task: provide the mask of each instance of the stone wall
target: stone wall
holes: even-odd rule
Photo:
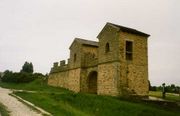
[[[97,65],[98,61],[98,47],[94,46],[90,46],[84,45],[82,46],[81,59],[82,59],[81,62],[81,66],[83,67],[87,67],[95,65]]]
[[[119,79],[120,78],[119,75],[119,70],[116,69],[119,68],[119,62],[115,62],[113,63],[106,63],[98,65],[98,94],[103,95],[110,95],[115,96],[119,95],[118,85]]]
[[[59,73],[53,73],[55,74],[50,74],[48,78],[48,85],[54,86],[58,86],[59,77],[56,75]]]
[[[68,77],[69,73],[68,71],[64,71],[59,73],[54,73],[49,76],[48,84],[54,86],[62,87],[67,88],[68,86],[67,81],[66,81]]]
[[[88,45],[84,45],[75,41],[74,41],[71,46],[70,49],[70,56],[68,64],[65,64],[64,60],[60,61],[60,65],[61,64],[59,67],[58,63],[54,63],[54,66],[52,67],[48,82],[48,84],[54,86],[58,86],[66,88],[72,90],[76,92],[82,91],[83,92],[88,92],[88,88],[87,83],[88,85],[87,78],[88,74],[87,73],[89,68],[96,66],[97,68],[98,61],[97,57],[98,50],[97,52],[98,47],[96,46]],[[75,55],[76,53],[76,57],[75,59]]]
[[[81,83],[80,81],[80,86],[81,92],[88,92],[88,80],[90,79],[87,79],[91,77],[89,77],[90,75],[90,73],[95,72],[99,73],[98,72],[98,70],[97,66],[92,66],[94,67],[90,67],[81,69],[81,75],[80,79]]]
[[[117,29],[110,26],[106,26],[103,30],[103,32],[99,38],[98,37],[99,41],[98,56],[99,64],[109,62],[115,61],[119,60],[119,56],[118,58],[119,52],[119,41],[118,36],[119,38],[119,34],[117,30]],[[109,43],[109,52],[106,53],[105,48],[107,43]]]
[[[80,90],[80,77],[81,69],[79,68],[75,69],[69,71],[69,76],[67,81],[68,85],[68,89],[72,90],[76,92],[79,92]]]
[[[81,61],[82,48],[81,50],[82,47],[80,43],[79,45],[79,43],[75,41],[70,48],[70,55],[69,64],[69,68],[76,68],[81,66],[81,63],[82,59]]]
[[[119,38],[120,42],[119,47],[120,45],[120,54],[119,58],[121,63],[120,66],[120,77],[122,77],[120,83],[122,84],[119,86],[123,87],[122,86],[126,88],[127,86],[128,91],[130,91],[135,94],[142,95],[147,95],[148,91],[148,65],[147,46],[147,38],[145,38],[145,37],[132,34],[125,32],[121,32]],[[132,61],[128,61],[126,60],[125,51],[125,46],[126,40],[134,42],[133,43],[133,57]]]
[[[88,80],[87,69],[86,68],[81,70],[80,84],[80,91],[86,93],[88,92]]]
[[[58,63],[54,63],[54,65],[50,73],[49,77],[48,84],[54,86],[58,86],[66,88],[76,92],[92,92],[101,95],[121,96],[128,95],[139,95],[146,96],[148,93],[148,64],[147,45],[147,41],[148,35],[145,34],[136,30],[116,25],[107,24],[103,29],[98,36],[99,42],[95,44],[91,41],[81,40],[79,39],[74,41],[70,47],[70,56],[68,64],[65,64],[65,61],[60,61],[61,66],[58,66]],[[126,41],[132,42],[132,59],[127,59]]]
[[[80,74],[81,70],[80,68],[76,68],[78,69],[69,70],[56,73],[51,73],[49,76],[48,81],[48,85],[60,87],[66,88],[73,91],[78,92],[80,91]]]
[[[103,33],[98,37],[99,41],[99,45],[98,62],[98,94],[106,95],[110,95],[117,96],[119,93],[118,87],[119,77],[119,69],[118,71],[119,65],[119,56],[118,58],[119,52],[119,38],[118,40],[119,34],[117,28],[113,28],[112,26],[107,26],[103,29]],[[106,46],[107,42],[109,45],[109,50],[110,51],[106,52]]]

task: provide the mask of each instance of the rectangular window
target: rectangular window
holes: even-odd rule
[[[133,42],[131,41],[126,41],[126,60],[132,60],[133,58]]]

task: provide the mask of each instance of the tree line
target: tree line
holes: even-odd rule
[[[41,78],[43,77],[44,78],[48,77],[46,76],[41,73],[32,73],[34,72],[33,65],[31,62],[27,62],[27,60],[22,67],[23,68],[19,71],[21,72],[15,72],[8,70],[4,71],[2,76],[1,77],[1,81],[4,82],[19,83],[25,83],[30,82],[40,77]]]
[[[169,84],[171,85],[165,85],[165,92],[172,93],[180,93],[180,86],[178,86],[174,84]],[[162,91],[163,89],[163,85],[157,86],[151,86],[150,81],[149,84],[149,90],[152,91]],[[164,82],[164,84],[165,84],[165,83]]]

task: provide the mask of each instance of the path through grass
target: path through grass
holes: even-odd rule
[[[164,99],[169,100],[176,101],[180,102],[180,96],[178,94],[170,93],[166,93],[166,98]],[[149,94],[150,96],[159,97],[157,98],[162,98],[162,92],[158,91],[150,91]]]
[[[180,112],[175,112],[161,108],[155,105],[151,104],[137,103],[120,100],[116,98],[105,96],[99,96],[87,94],[80,94],[82,93],[77,94],[69,92],[61,93],[60,94],[56,93],[31,93],[19,92],[15,94],[18,95],[27,100],[41,107],[54,115],[59,116],[57,115],[80,116],[92,115],[101,116],[151,116],[179,116]]]
[[[141,102],[134,102],[120,99],[115,97],[105,96],[99,96],[91,94],[75,93],[71,91],[61,88],[50,87],[38,80],[28,84],[12,84],[0,83],[0,86],[6,87],[8,88],[21,89],[37,91],[36,93],[18,92],[14,93],[22,98],[29,101],[42,108],[51,113],[55,116],[61,116],[59,115],[70,116],[162,116],[178,116],[180,115],[180,111],[177,110],[165,109],[158,105],[149,103]]]

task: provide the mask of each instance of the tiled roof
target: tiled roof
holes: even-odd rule
[[[75,41],[77,41],[83,44],[87,45],[98,46],[98,42],[90,40],[87,40],[79,38],[75,38]]]
[[[87,40],[79,38],[75,38],[73,42],[70,47],[71,49],[71,47],[75,41],[78,42],[83,45],[87,45],[94,46],[98,47],[98,42],[90,40]]]
[[[107,22],[109,23],[106,24],[114,26],[118,28],[122,31],[131,33],[143,36],[147,37],[151,36],[150,35],[143,32],[139,31],[135,29],[130,28],[119,25]]]

